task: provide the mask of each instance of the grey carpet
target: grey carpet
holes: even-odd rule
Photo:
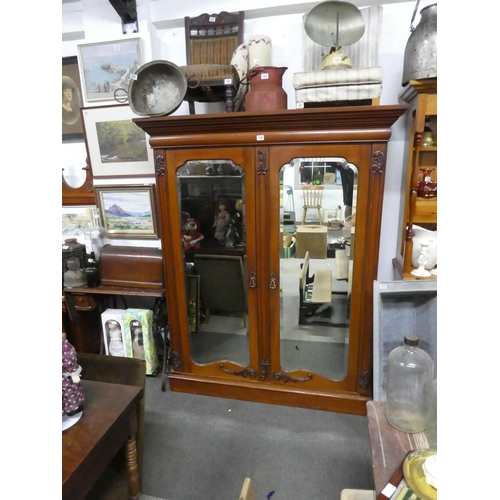
[[[161,390],[161,376],[146,378],[145,437],[144,472],[142,490],[145,495],[171,500],[237,500],[245,477],[252,477],[257,500],[339,500],[342,488],[374,489],[368,429],[366,417],[196,395]]]

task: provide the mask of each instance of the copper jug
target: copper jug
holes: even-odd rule
[[[253,68],[250,72],[249,77],[250,89],[246,97],[246,102],[245,107],[246,111],[262,111],[283,110],[287,110],[287,95],[282,86],[282,78],[284,73],[288,68],[284,67],[260,66]]]

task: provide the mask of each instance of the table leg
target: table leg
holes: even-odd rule
[[[140,498],[139,477],[138,465],[137,458],[137,451],[135,435],[133,435],[127,439],[126,453],[127,473],[128,478],[129,492],[129,496],[131,500],[137,500]]]

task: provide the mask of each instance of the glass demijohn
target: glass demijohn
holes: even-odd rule
[[[397,347],[390,352],[388,359],[386,416],[389,423],[398,430],[409,433],[415,433],[425,431],[428,415],[428,392],[431,388],[434,374],[434,364],[430,355],[418,347],[419,343],[419,337],[412,335],[406,335],[404,339],[404,345]]]

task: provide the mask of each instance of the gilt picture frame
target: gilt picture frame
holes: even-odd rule
[[[131,120],[137,117],[128,104],[120,105],[86,107],[81,109],[87,152],[94,178],[127,177],[149,177],[154,175],[153,153],[149,143],[149,136]]]
[[[77,46],[81,80],[86,102],[107,101],[116,101],[116,94],[122,96],[128,92],[130,78],[143,63],[142,38],[123,38],[125,39],[93,43],[84,43]]]
[[[134,185],[120,185],[98,186],[94,188],[95,192],[96,204],[99,209],[101,223],[108,237],[113,238],[138,239],[145,238],[159,238],[156,208],[155,184],[136,184]]]
[[[83,104],[82,97],[82,90],[77,56],[62,57],[62,141],[75,140],[80,140],[84,138],[83,125],[81,117],[80,110]]]

